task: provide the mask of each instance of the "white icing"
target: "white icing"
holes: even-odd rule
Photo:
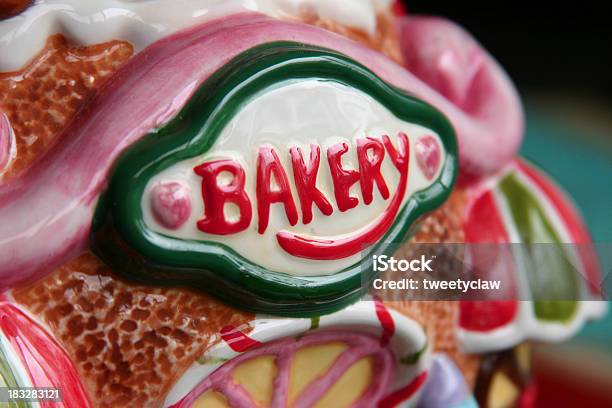
[[[338,83],[314,80],[291,82],[264,93],[251,101],[229,122],[209,152],[202,157],[197,157],[177,163],[152,178],[146,188],[141,203],[146,224],[152,229],[166,235],[180,238],[224,243],[251,261],[274,271],[282,271],[303,276],[309,276],[335,273],[358,262],[361,254],[337,260],[327,261],[308,260],[295,257],[283,251],[276,240],[276,232],[286,230],[308,236],[331,237],[354,233],[376,221],[388,206],[391,198],[384,200],[374,185],[374,200],[367,206],[363,204],[359,182],[352,186],[350,195],[360,199],[357,207],[342,213],[337,210],[332,181],[326,154],[327,147],[340,141],[346,142],[350,150],[341,158],[344,168],[358,169],[355,139],[367,136],[379,137],[388,134],[394,146],[398,147],[397,134],[401,131],[408,135],[411,147],[408,185],[403,205],[412,194],[429,186],[434,181],[429,181],[418,166],[413,146],[418,138],[425,135],[434,135],[440,147],[442,158],[440,169],[444,163],[443,146],[437,134],[431,130],[398,119],[381,104],[365,93]],[[194,167],[211,160],[232,158],[242,164],[246,173],[246,190],[251,200],[253,215],[249,228],[239,233],[225,236],[206,234],[197,229],[197,221],[203,218],[204,212],[201,190],[202,178],[193,172]],[[297,225],[291,226],[286,217],[284,205],[280,203],[271,204],[269,225],[263,236],[257,231],[256,166],[258,149],[264,145],[273,145],[283,164],[300,217]],[[316,185],[335,208],[331,216],[325,216],[313,204],[313,221],[305,226],[302,221],[298,195],[293,180],[293,174],[289,153],[289,146],[300,146],[307,164],[311,143],[321,146],[321,158]],[[192,215],[182,227],[173,231],[164,228],[155,221],[150,208],[150,193],[156,184],[177,181],[183,183],[191,189]],[[392,198],[395,193],[399,180],[399,173],[386,153],[381,170]]]
[[[60,32],[83,45],[93,44],[116,39],[127,40],[133,44],[137,53],[151,43],[182,28],[237,12],[257,11],[276,17],[298,16],[302,10],[314,10],[319,16],[371,33],[375,32],[377,12],[389,6],[390,0],[173,0],[37,0],[34,5],[16,17],[0,22],[0,71],[15,70],[20,68],[40,50],[49,36]]]

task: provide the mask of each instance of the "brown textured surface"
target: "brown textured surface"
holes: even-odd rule
[[[345,26],[328,19],[321,18],[314,12],[305,11],[300,15],[300,20],[305,23],[323,28],[349,38],[381,52],[397,62],[401,64],[402,60],[398,34],[396,26],[396,17],[390,12],[380,13],[377,18],[376,32],[372,35],[361,30]]]
[[[17,15],[21,13],[31,5],[33,1],[31,0],[0,0],[0,21]]]
[[[462,189],[455,188],[452,192],[448,200],[438,209],[427,216],[420,222],[419,229],[410,242],[417,243],[461,243],[465,242],[463,228],[465,209],[467,202],[467,198],[465,193]]]
[[[49,326],[54,335],[63,345],[75,363],[94,404],[100,407],[160,406],[167,392],[184,371],[208,348],[219,341],[218,332],[225,325],[241,326],[253,319],[253,315],[235,310],[208,297],[186,289],[149,287],[129,284],[114,277],[109,269],[91,254],[86,254],[64,266],[46,278],[27,288],[15,290],[13,294],[16,301],[23,304]]]
[[[473,387],[478,372],[480,357],[464,354],[459,348],[459,344],[453,329],[457,327],[459,310],[457,301],[387,301],[386,304],[390,307],[413,318],[424,326],[432,345],[433,351],[447,353],[455,362],[464,374],[470,387]],[[465,193],[456,189],[445,204],[422,220],[419,230],[409,243],[464,243],[463,226],[463,216],[466,203]]]
[[[127,60],[133,54],[133,47],[125,41],[115,41],[84,47],[71,46],[61,34],[50,36],[44,48],[32,61],[19,71],[0,73],[0,109],[6,113],[16,137],[17,154],[11,166],[4,175],[5,180],[22,171],[43,154],[57,138],[63,128],[73,116],[89,99],[109,75]]]

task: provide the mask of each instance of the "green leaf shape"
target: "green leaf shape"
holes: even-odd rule
[[[514,174],[510,174],[501,181],[499,187],[505,196],[522,242],[527,245],[521,253],[524,257],[536,317],[541,320],[567,323],[572,320],[577,310],[578,288],[577,272],[571,262],[559,237],[547,215],[535,196]],[[550,245],[536,245],[541,243]]]
[[[21,387],[17,380],[13,373],[9,363],[6,355],[1,345],[0,346],[0,375],[6,387],[15,389]],[[8,407],[29,408],[31,405],[27,402],[23,401],[9,402],[0,402],[0,407]]]

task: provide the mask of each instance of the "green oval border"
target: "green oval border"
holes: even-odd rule
[[[163,235],[148,228],[144,223],[141,206],[141,197],[149,178],[176,162],[205,153],[211,148],[224,127],[246,103],[268,88],[288,81],[308,78],[335,81],[365,92],[382,104],[400,119],[427,127],[437,132],[445,146],[446,156],[440,175],[431,186],[410,197],[384,238],[367,252],[386,253],[391,245],[405,241],[411,226],[420,215],[441,205],[449,195],[457,175],[457,144],[452,126],[442,114],[426,103],[386,83],[362,65],[335,51],[299,43],[276,42],[258,46],[240,54],[209,78],[174,119],[134,144],[117,160],[111,173],[108,187],[100,199],[94,218],[91,239],[93,251],[118,273],[136,282],[166,285],[186,285],[200,289],[230,304],[252,311],[291,316],[311,316],[333,312],[357,300],[364,292],[362,282],[373,279],[371,271],[367,276],[369,257],[331,276],[299,277],[268,270],[246,259],[227,246],[220,243],[179,239]]]

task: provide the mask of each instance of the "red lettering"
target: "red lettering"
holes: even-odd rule
[[[282,202],[289,222],[292,226],[296,224],[298,220],[298,213],[291,192],[287,177],[276,151],[270,147],[263,147],[259,150],[257,174],[257,186],[258,212],[259,220],[258,233],[263,234],[268,226],[269,220],[270,205],[273,203]],[[278,185],[278,189],[272,190],[271,185],[271,176],[274,175]]]
[[[389,190],[381,172],[385,152],[401,175],[397,190],[383,216],[358,236],[325,238],[303,237],[282,231],[277,234],[278,241],[285,250],[295,256],[316,259],[335,259],[353,254],[360,245],[378,239],[389,227],[399,210],[406,190],[409,162],[409,142],[405,133],[399,131],[397,146],[393,145],[386,134],[381,139],[368,137],[356,140],[359,171],[343,168],[342,156],[349,151],[346,143],[337,143],[326,150],[337,206],[341,212],[357,207],[359,198],[350,196],[350,189],[355,183],[360,182],[363,202],[368,205],[373,201],[374,183],[385,200],[389,198]],[[194,172],[202,177],[202,195],[204,202],[204,218],[197,222],[197,228],[206,233],[222,235],[237,233],[248,228],[252,220],[252,209],[251,202],[245,190],[245,171],[239,163],[231,160],[218,160],[205,163],[194,168]],[[270,207],[272,203],[282,203],[290,226],[297,225],[299,216],[286,173],[276,151],[271,147],[261,147],[258,154],[256,187],[258,219],[258,233],[263,234],[269,225]],[[312,144],[307,166],[302,150],[298,147],[291,147],[289,151],[304,224],[313,222],[313,203],[326,216],[333,214],[333,206],[316,185],[320,159],[320,147]],[[235,204],[239,210],[238,220],[226,220],[224,209],[227,204]],[[234,177],[229,184],[220,183],[218,179],[222,172],[229,172]]]
[[[383,143],[389,155],[400,174],[398,185],[396,191],[384,213],[375,222],[359,233],[352,235],[337,237],[322,237],[304,236],[285,231],[278,232],[276,236],[279,244],[286,252],[294,256],[308,259],[327,260],[339,259],[351,256],[363,250],[364,246],[371,245],[382,238],[392,225],[400,210],[407,189],[410,149],[407,135],[402,132],[398,132],[398,151],[393,145],[388,135],[383,136]]]
[[[327,154],[329,165],[334,187],[334,193],[339,210],[343,212],[358,206],[358,199],[349,195],[349,188],[358,181],[360,177],[358,171],[343,169],[340,157],[348,151],[348,147],[346,143],[339,143],[328,148]]]
[[[375,181],[382,197],[386,200],[389,196],[389,191],[381,172],[381,167],[384,157],[385,148],[379,140],[370,137],[366,138],[361,138],[357,140],[357,155],[359,163],[360,182],[363,200],[367,206],[373,201],[373,185]],[[367,155],[371,151],[371,158]]]
[[[316,186],[317,175],[320,162],[320,150],[319,146],[312,144],[310,147],[310,160],[308,168],[305,165],[302,152],[299,147],[291,147],[290,152],[296,187],[299,196],[302,213],[303,223],[308,225],[312,220],[312,203],[316,204],[320,211],[327,216],[331,215],[333,211],[333,207],[320,190]]]
[[[398,137],[399,153],[393,145],[388,135],[383,135],[383,142],[390,157],[394,165],[401,174],[408,173],[409,153],[409,140],[407,135],[403,132],[399,132]]]
[[[194,168],[194,172],[202,177],[202,195],[204,202],[204,219],[197,221],[197,228],[202,231],[208,233],[222,235],[232,234],[246,229],[250,224],[252,217],[251,203],[244,189],[245,185],[245,172],[241,165],[231,160],[220,160],[205,163]],[[225,219],[224,208],[226,203],[233,203],[240,209],[240,218],[236,221],[229,221]],[[218,177],[221,172],[230,172],[233,176],[233,180],[227,185],[218,182]]]

